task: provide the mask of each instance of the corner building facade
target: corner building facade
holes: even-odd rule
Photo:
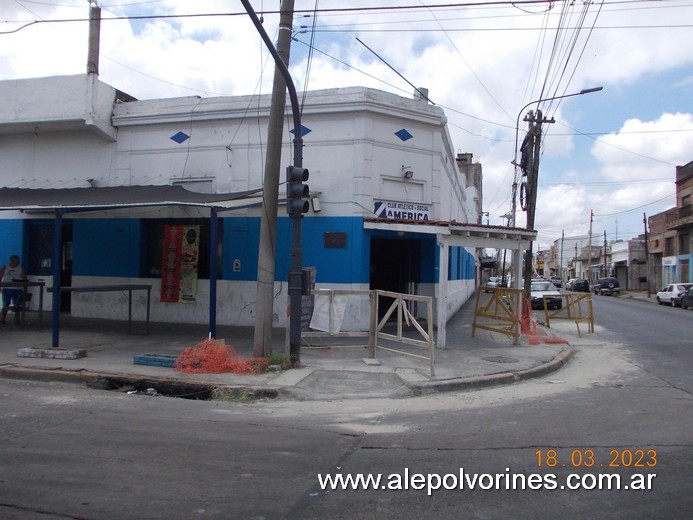
[[[481,207],[481,166],[470,164],[471,154],[455,154],[443,110],[421,99],[403,97],[368,88],[358,87],[307,92],[302,114],[303,164],[310,172],[311,209],[303,218],[303,265],[315,268],[317,288],[364,290],[376,288],[435,297],[434,311],[450,317],[475,291],[476,248],[448,243],[437,231],[448,222],[478,224]],[[262,188],[271,96],[201,97],[137,100],[98,80],[93,74],[0,82],[0,96],[9,101],[0,108],[0,183],[5,187],[52,190],[122,186],[181,186],[199,193],[233,193]],[[261,205],[255,200],[220,213],[217,237],[210,237],[209,209],[165,204],[70,213],[63,219],[61,285],[90,285],[114,283],[149,283],[153,284],[152,321],[206,323],[209,311],[209,242],[216,239],[219,264],[217,291],[217,320],[219,324],[252,325],[254,321]],[[43,279],[50,286],[50,239],[53,233],[52,212],[36,209],[0,211],[0,258],[19,253],[31,279]],[[162,280],[162,250],[166,225],[200,226],[199,263],[195,296],[184,303],[161,301],[158,295]],[[277,225],[274,326],[285,326],[291,239],[290,222],[280,202]],[[79,293],[60,305],[76,316],[122,319],[124,310],[117,293]],[[366,298],[361,304],[347,306],[343,329],[358,330],[369,324]],[[280,177],[283,183],[285,166],[292,164],[293,138],[290,107],[287,102]],[[137,298],[135,307],[145,304]]]

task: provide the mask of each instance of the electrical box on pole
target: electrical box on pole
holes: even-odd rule
[[[286,173],[287,212],[291,218],[299,217],[303,214],[308,212],[309,208],[308,195],[309,197],[309,186],[303,183],[309,179],[309,170],[303,167],[287,166]]]

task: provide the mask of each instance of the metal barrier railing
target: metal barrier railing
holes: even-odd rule
[[[376,358],[377,349],[384,350],[429,361],[430,375],[435,374],[434,365],[433,297],[405,294],[379,290],[342,290],[314,289],[313,294],[317,296],[327,296],[329,300],[326,315],[323,309],[322,327],[329,330],[319,330],[305,331],[301,333],[302,341],[307,348],[316,348],[316,345],[308,342],[312,339],[343,338],[357,338],[368,337],[368,357],[372,359]],[[340,331],[335,322],[338,312],[333,312],[339,304],[338,298],[347,296],[369,297],[369,325],[367,331]],[[427,348],[427,355],[422,355],[377,344],[380,339]],[[407,306],[416,302],[426,303],[427,324],[425,329]],[[394,300],[380,320],[378,320],[380,298],[390,298]],[[397,317],[394,334],[384,331],[391,317],[395,312]],[[405,335],[405,325],[414,329],[422,339]],[[367,346],[362,344],[351,344],[347,345],[330,345],[330,348],[350,348]],[[325,347],[320,344],[317,348]]]
[[[565,303],[560,310],[549,311],[547,304],[547,297],[544,295],[544,308],[546,324],[550,329],[550,321],[559,319],[575,321],[579,337],[581,337],[580,323],[587,323],[588,333],[594,333],[594,314],[591,293],[578,293],[576,294],[561,294],[561,298],[565,298]]]
[[[377,320],[380,297],[395,299],[378,323],[372,338],[373,342],[369,347],[369,357],[375,358],[377,349],[388,351],[428,361],[431,376],[435,376],[435,369],[433,319],[432,297],[398,293],[380,290],[375,290],[375,307],[371,309],[371,324]],[[424,348],[429,352],[427,356],[383,346],[378,344],[378,339],[385,339]],[[425,330],[410,311],[407,304],[414,302],[424,302],[427,307],[427,330]],[[383,331],[389,319],[395,311],[397,313],[396,334],[391,334]],[[413,326],[423,339],[419,339],[408,337],[403,334],[403,323],[409,327]]]
[[[522,289],[495,287],[480,287],[477,293],[472,331],[472,337],[475,337],[476,329],[482,329],[500,333],[512,337],[516,346],[520,341],[521,295]],[[481,301],[481,295],[491,293],[485,301]]]

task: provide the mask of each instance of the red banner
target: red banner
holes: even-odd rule
[[[183,232],[185,226],[165,225],[162,260],[161,301],[162,302],[179,302]]]

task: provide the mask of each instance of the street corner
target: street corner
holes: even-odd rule
[[[301,400],[332,400],[411,397],[411,393],[405,381],[398,375],[393,372],[375,372],[351,370],[315,370],[309,374],[296,384],[285,388],[289,394]]]
[[[554,372],[560,369],[568,363],[574,357],[574,350],[568,346],[560,350],[551,360],[532,367],[516,371],[514,373],[515,378],[520,381],[541,377]]]

